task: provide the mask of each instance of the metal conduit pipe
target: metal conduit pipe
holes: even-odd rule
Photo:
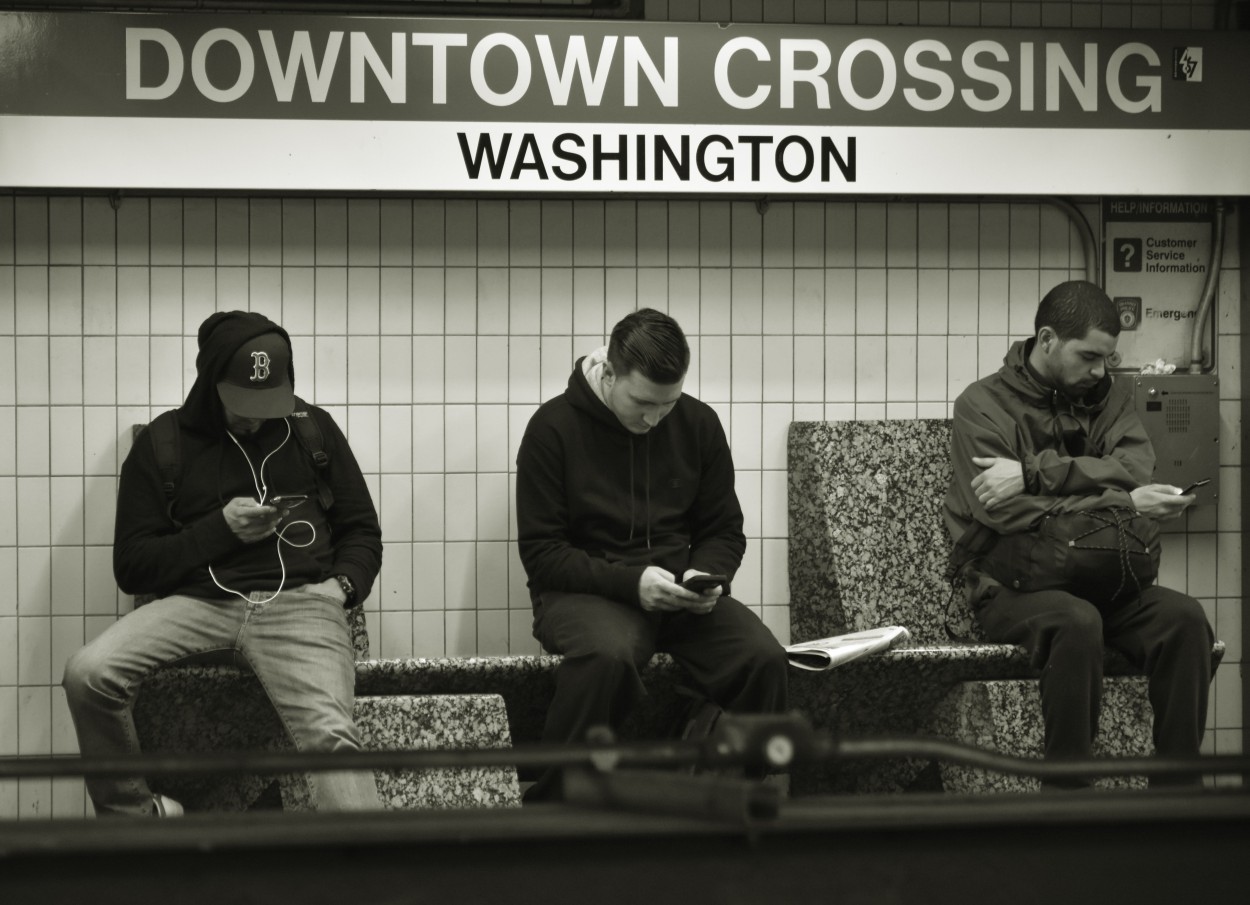
[[[1210,368],[1204,359],[1202,345],[1206,319],[1211,315],[1220,272],[1225,233],[1226,206],[1222,199],[1215,202],[1212,230],[1212,262],[1208,270],[1197,311],[1191,339],[1189,374],[1199,374]],[[1055,197],[1046,197],[1041,200],[1063,211],[1076,226],[1081,233],[1086,261],[1087,280],[1098,285],[1102,285],[1096,238],[1091,226],[1076,206],[1064,199]]]
[[[1192,331],[1189,373],[1198,375],[1208,369],[1203,357],[1202,343],[1207,317],[1211,315],[1220,271],[1225,232],[1225,202],[1221,199],[1215,202],[1212,226],[1212,248],[1211,259]]]
[[[1046,197],[1041,200],[1063,211],[1077,227],[1082,239],[1085,259],[1086,279],[1096,285],[1102,287],[1097,240],[1091,226],[1084,216],[1076,206],[1065,199],[1054,197]]]
[[[1005,200],[1009,202],[1047,204],[1063,212],[1077,228],[1082,240],[1083,253],[1085,261],[1086,279],[1090,282],[1101,287],[1100,262],[1097,238],[1090,224],[1075,204],[1063,198],[1052,196],[1042,196],[1036,197],[1022,196]],[[954,198],[951,203],[958,203],[967,199]],[[975,199],[970,203],[980,203]]]

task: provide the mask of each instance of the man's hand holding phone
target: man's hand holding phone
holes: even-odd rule
[[[722,574],[715,574],[703,573],[692,570],[688,570],[680,586],[685,589],[699,594],[703,596],[712,596],[719,597],[722,592],[722,587],[727,581],[727,577]]]
[[[261,540],[273,534],[281,517],[279,510],[273,505],[260,505],[256,499],[248,497],[238,497],[230,500],[222,510],[229,529],[243,542],[250,543]]]
[[[1179,517],[1189,505],[1195,501],[1195,497],[1177,492],[1175,485],[1159,484],[1149,484],[1135,489],[1130,494],[1135,508],[1139,513],[1164,521]]]
[[[719,575],[709,575],[688,570],[682,583],[678,583],[672,573],[657,566],[650,566],[644,571],[639,583],[639,597],[642,608],[649,612],[673,612],[684,610],[701,615],[712,611],[719,597],[726,577]]]
[[[686,604],[683,608],[696,614],[702,615],[711,612],[723,592],[727,579],[726,575],[704,573],[693,570],[687,570],[679,587],[688,594],[697,595]]]

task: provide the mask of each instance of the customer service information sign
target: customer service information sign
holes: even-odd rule
[[[1250,38],[1246,33],[927,28],[549,20],[432,19],[190,12],[161,14],[62,11],[0,13],[0,186],[25,188],[643,194],[953,194],[1246,195],[1250,193]]]

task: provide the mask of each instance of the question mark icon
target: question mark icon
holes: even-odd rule
[[[1141,270],[1141,238],[1128,238],[1116,240],[1116,253],[1115,270],[1123,272],[1128,271],[1136,272]]]

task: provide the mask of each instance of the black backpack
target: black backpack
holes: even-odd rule
[[[160,474],[162,487],[167,503],[167,514],[176,527],[182,524],[172,515],[181,476],[181,435],[177,420],[177,410],[168,410],[154,418],[144,430],[151,442]],[[328,511],[334,503],[334,496],[324,476],[329,461],[320,427],[312,416],[307,403],[296,396],[294,410],[291,414],[293,433],[314,464],[314,473],[319,502],[324,510]]]

